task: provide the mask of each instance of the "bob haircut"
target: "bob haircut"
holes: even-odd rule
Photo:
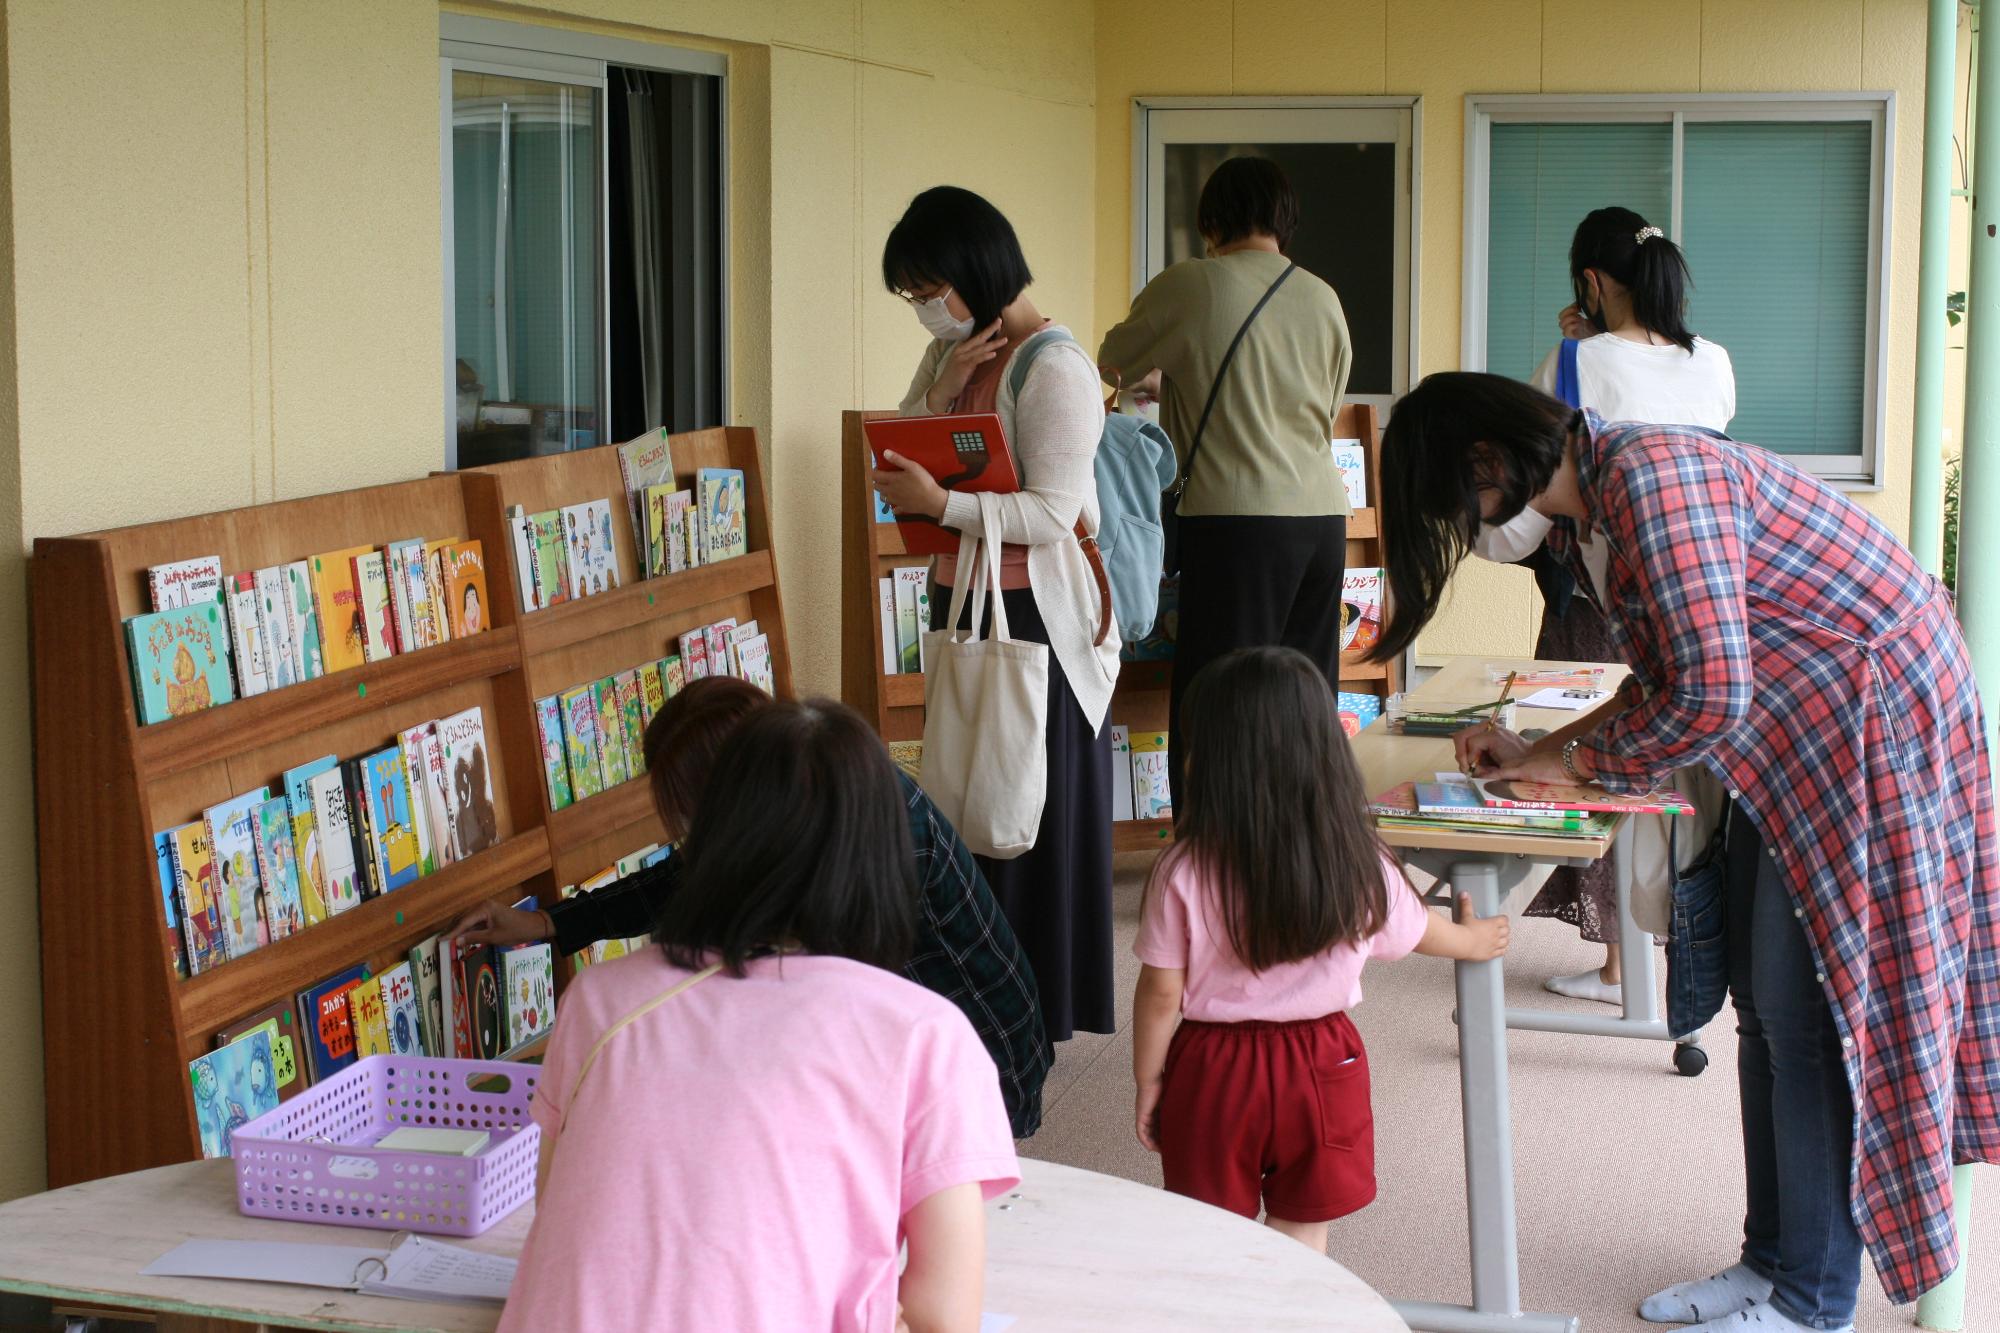
[[[1203,237],[1217,247],[1260,233],[1275,236],[1281,250],[1287,250],[1300,222],[1300,205],[1288,179],[1277,163],[1262,157],[1236,156],[1222,162],[1204,184],[1197,207],[1197,228]]]
[[[773,702],[761,689],[747,681],[732,677],[710,677],[692,682],[662,706],[643,734],[645,760],[656,809],[670,833],[684,832],[689,826],[697,803],[719,750],[741,721],[752,712]]]
[[[949,285],[967,306],[975,329],[987,328],[1034,281],[1015,232],[1005,216],[982,196],[955,186],[938,186],[925,191],[914,198],[885,241],[882,268],[885,286],[898,293],[939,284]]]

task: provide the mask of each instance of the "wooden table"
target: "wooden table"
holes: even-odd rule
[[[1445,1333],[1578,1333],[1575,1316],[1521,1312],[1505,1033],[1512,1017],[1504,1004],[1502,959],[1484,963],[1454,963],[1472,1283],[1470,1307],[1417,1301],[1395,1303],[1412,1328]],[[1450,893],[1470,892],[1478,916],[1523,908],[1554,866],[1591,864],[1630,839],[1623,826],[1613,838],[1565,839],[1473,831],[1382,828],[1381,835],[1410,864],[1449,885]],[[1353,749],[1370,795],[1458,767],[1450,738],[1400,736],[1379,721],[1353,740]],[[1408,696],[1424,707],[1450,707],[1496,700],[1503,686],[1487,679],[1488,664],[1510,669],[1604,666],[1606,687],[1616,688],[1627,672],[1620,666],[1471,657],[1456,659]],[[1560,728],[1578,719],[1578,712],[1519,708],[1516,730]],[[1642,949],[1650,989],[1651,944]],[[1523,686],[1516,698],[1534,692]]]
[[[1053,1333],[1127,1327],[1154,1330],[1342,1330],[1346,1333],[1390,1333],[1407,1328],[1391,1306],[1341,1266],[1260,1225],[1182,1197],[1097,1173],[1024,1159],[1022,1186],[988,1206],[987,1310],[1017,1317],[1017,1333]],[[162,1330],[250,1326],[363,1331],[420,1330],[424,1333],[491,1333],[498,1307],[418,1303],[276,1284],[143,1277],[140,1270],[186,1238],[253,1239],[378,1246],[388,1233],[248,1218],[236,1211],[232,1164],[208,1160],[90,1182],[0,1205],[0,1290],[106,1307],[163,1312]],[[533,1215],[530,1204],[478,1239],[455,1243],[494,1253],[518,1254]]]

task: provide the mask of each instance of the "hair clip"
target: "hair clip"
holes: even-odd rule
[[[1649,225],[1641,228],[1635,235],[1635,245],[1642,245],[1650,239],[1664,236],[1664,232],[1656,226]]]

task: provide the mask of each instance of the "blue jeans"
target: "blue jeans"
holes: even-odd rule
[[[1773,1283],[1771,1303],[1781,1314],[1815,1329],[1841,1329],[1854,1321],[1863,1247],[1853,1221],[1850,1192],[1855,1109],[1841,1059],[1841,1042],[1807,937],[1779,864],[1768,854],[1746,811],[1738,810],[1729,834],[1730,988],[1738,1018],[1740,1091],[1747,1186],[1743,1263]]]

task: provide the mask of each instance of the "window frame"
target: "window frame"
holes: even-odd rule
[[[1390,394],[1347,394],[1348,401],[1370,403],[1384,420],[1390,408],[1417,379],[1420,353],[1423,100],[1419,95],[1356,96],[1142,96],[1133,98],[1131,148],[1130,299],[1136,298],[1154,272],[1150,267],[1154,229],[1151,209],[1154,153],[1152,112],[1267,112],[1383,111],[1408,113],[1398,166],[1403,182],[1407,224],[1395,239],[1408,278],[1398,289],[1396,319],[1404,326],[1405,336],[1396,339]],[[1300,138],[1296,142],[1338,142],[1321,137]],[[1192,139],[1175,139],[1162,142],[1205,142]]]
[[[1671,216],[1663,225],[1677,245],[1682,238],[1683,147],[1686,124],[1709,122],[1864,122],[1871,126],[1868,286],[1865,325],[1862,432],[1858,453],[1784,456],[1795,465],[1846,491],[1873,492],[1883,490],[1888,377],[1890,253],[1894,204],[1895,96],[1893,90],[1805,93],[1563,94],[1473,94],[1466,96],[1464,172],[1460,365],[1468,371],[1486,369],[1491,130],[1494,123],[1575,123],[1664,122],[1672,125]]]
[[[598,93],[598,187],[603,206],[599,216],[598,328],[599,396],[608,417],[611,399],[609,234],[610,214],[606,192],[609,179],[608,65],[717,77],[717,218],[718,234],[717,357],[720,380],[720,420],[732,420],[730,219],[730,76],[726,54],[539,25],[446,12],[439,14],[440,146],[442,309],[443,468],[458,470],[456,397],[450,390],[456,374],[452,71],[463,70],[594,86]]]

